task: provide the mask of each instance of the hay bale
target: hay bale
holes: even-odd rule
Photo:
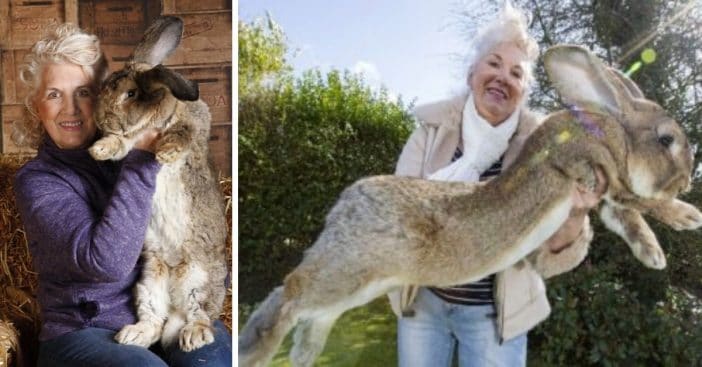
[[[21,350],[28,365],[32,365],[36,359],[38,343],[37,339],[40,328],[40,319],[39,308],[36,301],[37,273],[32,270],[32,261],[26,238],[15,203],[13,188],[13,181],[16,171],[32,156],[12,154],[0,154],[0,284],[4,285],[0,287],[0,326],[9,325],[20,335],[14,337],[22,347],[14,350]],[[232,257],[232,177],[222,177],[219,181],[226,203],[226,212],[228,228],[227,245],[227,255],[230,264]],[[231,333],[232,321],[232,287],[227,290],[223,312],[221,318]],[[2,347],[0,347],[0,362],[6,361],[2,358]],[[9,362],[4,365],[0,364],[0,367],[9,366]],[[15,357],[15,363],[19,358]]]
[[[227,258],[228,264],[232,264],[232,258],[233,254],[232,247],[232,233],[233,225],[232,218],[233,220],[232,211],[232,177],[220,178],[220,187],[225,200],[225,214],[227,222],[227,237],[226,241],[227,249]],[[227,327],[230,333],[232,332],[232,289],[233,285],[230,285],[227,291],[221,317],[220,318]]]
[[[17,353],[19,346],[18,332],[11,323],[0,320],[0,366],[4,367],[12,365],[15,361],[17,365],[22,364],[13,356],[22,354]]]

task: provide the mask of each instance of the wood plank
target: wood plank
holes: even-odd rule
[[[2,78],[0,81],[2,84],[2,104],[23,104],[25,96],[29,93],[29,88],[20,79],[20,68],[23,64],[25,55],[30,51],[26,49],[20,50],[5,50],[0,53],[0,57],[2,61]]]
[[[209,107],[213,123],[220,123],[232,121],[232,91],[231,74],[232,70],[231,66],[223,67],[206,67],[179,67],[174,69],[186,78],[198,83],[200,93],[200,97]]]
[[[163,0],[163,14],[173,14],[217,10],[232,10],[232,0],[200,0],[196,1],[188,0]]]
[[[139,42],[145,30],[147,25],[145,0],[91,0],[81,7],[80,24],[85,25],[85,29],[97,35],[102,44],[134,45]]]
[[[79,24],[78,11],[78,0],[65,0],[65,21],[78,25]]]
[[[220,175],[231,176],[232,174],[232,125],[230,121],[229,123],[223,123],[213,124],[211,127],[211,135],[209,143],[210,153],[214,163],[215,169]]]
[[[183,36],[180,45],[173,55],[166,60],[165,64],[170,65],[183,65],[209,63],[216,63],[227,62],[231,63],[232,59],[232,13],[229,11],[217,11],[219,12],[183,14],[177,14],[184,20],[184,27]]]
[[[12,0],[9,5],[9,11],[7,15],[9,20],[9,26],[5,34],[6,38],[1,47],[7,49],[18,49],[29,48],[37,41],[42,38],[48,30],[65,21],[64,6],[64,2],[60,0],[21,0],[23,1]]]
[[[9,41],[10,17],[10,7],[9,2],[5,1],[0,1],[0,48],[9,48]]]

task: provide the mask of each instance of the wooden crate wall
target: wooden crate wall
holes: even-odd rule
[[[48,28],[65,21],[77,23],[85,30],[99,36],[103,49],[110,63],[110,70],[116,70],[122,67],[148,25],[161,14],[181,17],[184,21],[184,33],[179,49],[164,63],[199,83],[202,99],[209,105],[213,122],[210,146],[217,167],[224,175],[231,175],[232,113],[232,3],[228,0],[164,0],[160,1],[148,0],[0,0],[0,69],[3,73],[0,79],[1,153],[14,152],[18,150],[9,139],[12,122],[21,117],[23,100],[28,91],[19,79],[19,68],[23,61],[23,57]]]
[[[104,52],[109,61],[110,70],[119,70],[140,40],[145,30],[152,21],[159,16],[161,9],[161,2],[150,0],[80,0],[78,4],[79,25],[87,31],[96,34],[100,40]]]
[[[162,13],[181,17],[184,22],[184,31],[180,46],[164,63],[175,69],[184,76],[198,82],[202,100],[208,104],[212,117],[210,148],[216,165],[224,174],[231,175],[232,163],[232,24],[231,0],[202,0],[198,1],[180,0],[162,0]]]

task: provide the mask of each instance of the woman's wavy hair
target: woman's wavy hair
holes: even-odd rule
[[[24,98],[25,112],[23,119],[13,122],[13,132],[11,136],[12,141],[19,147],[38,148],[45,133],[43,126],[38,117],[33,101],[40,86],[44,65],[51,63],[68,63],[80,66],[89,77],[99,83],[107,74],[107,61],[100,49],[99,39],[94,35],[87,33],[72,23],[63,23],[49,31],[47,35],[36,43],[25,57],[24,62],[20,69],[20,80],[29,87],[29,94]]]

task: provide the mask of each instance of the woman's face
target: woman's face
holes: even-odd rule
[[[73,149],[87,147],[96,134],[96,128],[92,116],[95,99],[93,81],[84,71],[82,67],[69,63],[62,64],[50,63],[43,66],[41,77],[41,84],[33,100],[39,118],[44,128],[55,144],[62,149]]]
[[[525,85],[525,69],[528,62],[527,57],[523,50],[513,43],[502,42],[498,44],[476,63],[468,81],[473,94],[477,112],[492,125],[496,126],[505,121],[515,110],[522,98]]]

